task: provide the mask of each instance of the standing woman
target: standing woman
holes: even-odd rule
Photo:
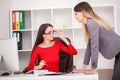
[[[74,7],[75,14],[77,21],[83,24],[83,29],[85,33],[85,40],[87,44],[87,48],[85,53],[84,60],[82,68],[82,70],[76,70],[71,72],[76,73],[82,72],[88,74],[92,74],[96,72],[97,65],[98,59],[98,55],[99,51],[106,59],[112,59],[114,56],[115,58],[114,71],[113,76],[113,80],[120,80],[120,75],[119,77],[120,73],[120,36],[119,36],[113,31],[108,23],[94,12],[91,6],[86,2],[82,2],[78,4]],[[91,61],[91,69],[88,71],[86,71],[86,68],[89,63],[90,59]]]

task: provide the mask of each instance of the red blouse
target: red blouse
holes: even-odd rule
[[[76,53],[77,55],[77,53],[76,49],[71,45],[73,44],[69,44],[67,47],[59,41],[55,41],[54,45],[50,47],[43,48],[39,46],[36,46],[32,54],[29,64],[27,68],[28,72],[29,70],[33,70],[34,69],[34,65],[37,57],[41,58],[39,59],[42,60],[46,61],[47,66],[45,66],[41,69],[47,69],[48,71],[59,72],[59,51],[61,50],[67,53],[75,55]]]

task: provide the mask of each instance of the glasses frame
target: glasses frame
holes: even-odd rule
[[[43,33],[47,35],[52,35],[58,31],[52,30],[54,31],[47,32],[49,33]]]

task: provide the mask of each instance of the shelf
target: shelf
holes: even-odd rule
[[[24,11],[25,13],[25,29],[31,29],[31,11],[30,10],[28,11]]]
[[[110,25],[114,25],[115,24],[114,19],[114,7],[112,6],[108,6],[106,7],[93,7],[93,10],[100,16],[107,21]],[[108,15],[105,15],[106,14]]]
[[[68,27],[66,28],[72,27],[72,9],[70,8],[64,8],[66,9],[63,8],[61,9],[53,9],[53,24],[55,28],[63,28]]]
[[[56,27],[53,29],[58,30],[60,29],[65,30],[72,30],[74,28],[70,27],[69,27],[57,28]],[[33,31],[38,31],[38,29],[33,29]]]
[[[21,29],[19,30],[12,30],[15,31],[32,31],[32,29]]]
[[[32,16],[33,18],[33,29],[38,29],[41,24],[46,23],[51,23],[52,22],[51,19],[51,9],[44,9],[46,10],[42,9],[40,10],[32,10],[33,14]]]
[[[32,38],[32,33],[30,32],[22,32],[22,44],[23,50],[26,49],[31,49],[32,47],[32,40],[31,36]]]
[[[31,49],[26,49],[22,50],[18,50],[18,52],[29,52],[33,50]]]
[[[101,8],[106,7],[115,7],[115,4],[102,4],[98,5],[92,5],[92,7],[100,8],[99,7]]]
[[[84,49],[86,46],[86,42],[85,44],[83,31],[81,28],[75,28],[74,31],[74,42],[73,40],[75,48],[80,49]]]

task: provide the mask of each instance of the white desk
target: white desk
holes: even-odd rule
[[[98,80],[98,73],[96,73],[92,75],[83,75],[85,74],[80,75],[82,74],[78,75],[80,74],[75,75],[71,75],[67,74],[63,75],[48,75],[46,76],[47,75],[43,76],[27,75],[13,75],[5,77],[0,77],[0,80]]]

